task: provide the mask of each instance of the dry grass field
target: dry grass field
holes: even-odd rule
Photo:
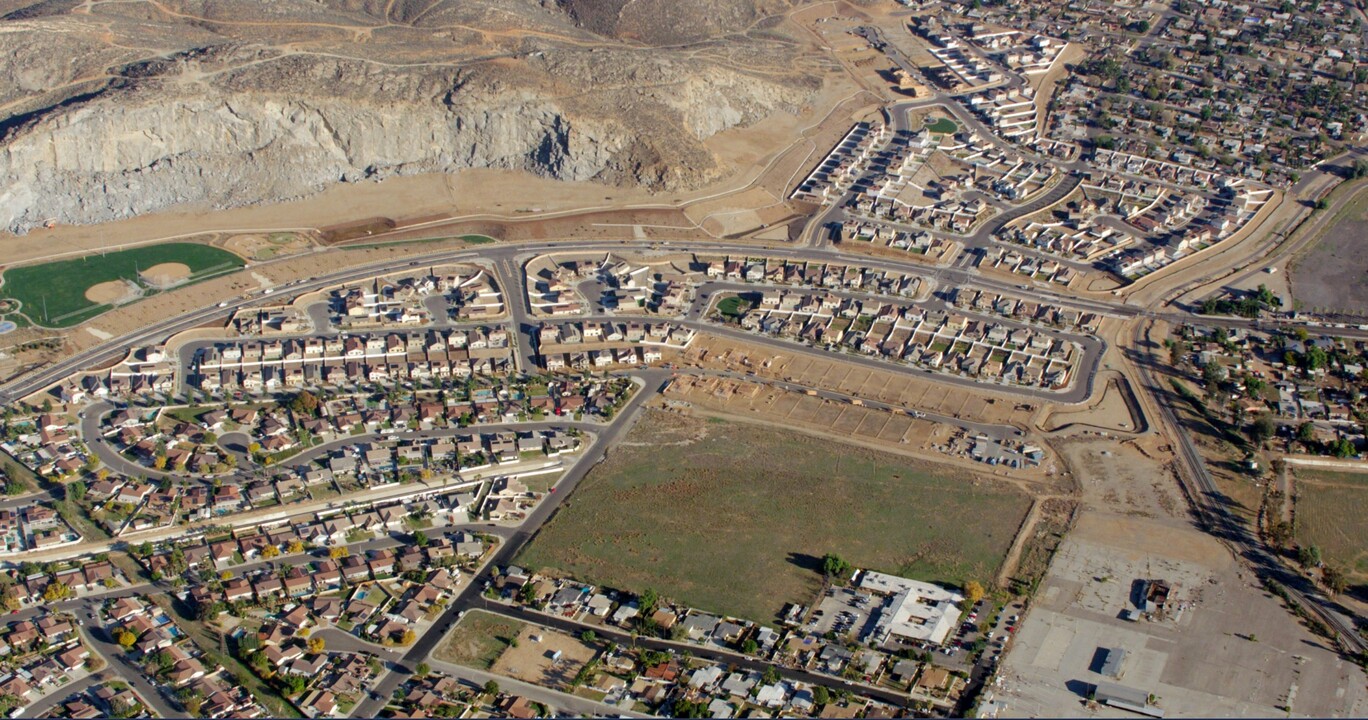
[[[808,602],[821,581],[817,568],[824,553],[837,553],[855,565],[938,582],[992,581],[1031,502],[1025,494],[1002,484],[977,481],[972,474],[776,429],[652,411],[645,415],[621,446],[580,485],[570,503],[547,524],[517,562],[530,568],[557,570],[590,582],[636,591],[649,587],[692,606],[764,621],[770,620],[786,602]]]
[[[1368,473],[1338,472],[1297,468],[1295,474],[1297,484],[1296,501],[1296,538],[1299,543],[1318,546],[1327,562],[1346,570],[1354,584],[1368,583],[1368,525],[1362,521],[1363,508],[1368,507]]]
[[[437,648],[433,655],[439,660],[485,670],[492,668],[514,639],[528,626],[524,623],[479,611],[471,611],[454,627],[446,642]]]

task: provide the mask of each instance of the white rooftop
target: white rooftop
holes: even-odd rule
[[[867,570],[861,578],[860,588],[893,597],[881,611],[877,623],[869,638],[872,642],[881,644],[894,637],[931,642],[941,644],[960,621],[961,612],[956,605],[964,599],[961,595],[936,585]]]

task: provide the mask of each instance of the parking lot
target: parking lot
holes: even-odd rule
[[[847,588],[830,588],[810,620],[810,626],[817,634],[824,635],[830,632],[843,637],[851,635],[861,639],[872,626],[872,615],[880,605],[879,599]]]

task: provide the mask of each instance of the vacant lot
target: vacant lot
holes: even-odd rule
[[[35,324],[51,327],[71,327],[95,316],[111,307],[86,297],[88,289],[104,284],[132,283],[144,288],[150,288],[149,282],[161,282],[165,277],[141,277],[154,266],[176,264],[185,266],[185,282],[193,282],[243,267],[244,261],[235,254],[211,246],[192,243],[167,243],[73,259],[12,268],[4,271],[0,294],[22,304],[21,312]],[[94,293],[97,300],[107,293]]]
[[[1368,581],[1368,525],[1362,521],[1363,508],[1368,507],[1368,473],[1345,473],[1297,468],[1295,472],[1297,483],[1296,510],[1296,538],[1299,543],[1319,546],[1325,560],[1348,571],[1352,580],[1358,585]]]
[[[521,622],[480,611],[470,611],[453,629],[450,636],[434,653],[437,659],[444,661],[484,670],[492,668],[501,655],[527,626]]]
[[[824,553],[835,552],[855,565],[928,580],[957,583],[970,578],[991,581],[1028,507],[1030,499],[1014,489],[978,481],[971,476],[894,456],[770,428],[703,420],[654,410],[643,417],[622,445],[583,482],[571,501],[541,532],[518,562],[539,569],[556,569],[585,580],[636,591],[649,587],[690,605],[768,622],[786,602],[809,602],[819,583],[818,565]]]
[[[1347,204],[1334,223],[1327,228],[1309,252],[1298,259],[1290,274],[1292,294],[1299,308],[1364,316],[1368,316],[1368,253],[1363,253],[1362,240],[1368,233],[1368,187],[1359,190],[1355,198]]]
[[[593,659],[596,653],[595,649],[566,634],[526,625],[517,636],[518,642],[503,653],[492,668],[493,672],[552,689],[566,689],[584,666]]]

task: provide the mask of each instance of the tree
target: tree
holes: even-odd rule
[[[824,686],[817,685],[813,690],[813,699],[815,704],[819,706],[823,706],[831,702],[829,690]]]
[[[1212,362],[1208,362],[1203,367],[1203,381],[1205,386],[1209,389],[1215,389],[1226,377],[1226,371],[1218,363]]]
[[[307,686],[307,680],[305,676],[292,674],[283,677],[283,688],[285,696],[296,696],[303,692]]]
[[[1323,569],[1322,578],[1327,589],[1333,595],[1339,595],[1346,591],[1348,587],[1348,579],[1346,574],[1338,567],[1332,565],[1328,565]]]
[[[659,601],[658,595],[654,589],[650,588],[646,588],[639,596],[640,611],[643,615],[647,615],[657,608]]]
[[[483,687],[484,692],[491,695],[498,695],[500,691],[498,683],[491,679],[486,682]]]
[[[77,481],[69,483],[65,486],[65,493],[67,498],[73,501],[79,502],[84,497],[86,490],[85,483]]]
[[[121,629],[116,632],[115,637],[118,644],[126,650],[132,648],[137,641],[138,636],[130,630],[125,629]]]
[[[1283,547],[1292,539],[1293,533],[1293,529],[1291,523],[1285,520],[1280,520],[1271,524],[1267,531],[1269,543],[1277,547]]]
[[[1301,566],[1305,568],[1310,568],[1319,566],[1322,561],[1321,552],[1317,545],[1304,545],[1298,548],[1298,561]]]
[[[291,554],[297,554],[303,552],[305,548],[305,546],[302,540],[296,538],[289,541],[287,548],[287,552]]]
[[[778,682],[780,678],[779,672],[773,665],[767,666],[762,675],[762,682],[766,685],[772,685]]]
[[[315,654],[321,653],[325,650],[326,644],[324,638],[320,636],[313,636],[308,641],[308,648],[310,653]]]
[[[597,638],[595,631],[591,630],[586,630],[581,633],[580,638],[583,643],[590,644],[596,642]]]
[[[1353,441],[1347,438],[1342,437],[1332,442],[1330,450],[1332,455],[1338,458],[1350,458],[1357,455],[1357,449]]]
[[[347,547],[343,546],[334,546],[329,549],[329,557],[332,559],[337,559],[344,558],[349,556],[349,551]]]
[[[301,391],[292,398],[289,404],[289,408],[295,413],[301,415],[316,416],[320,403],[320,399],[308,391]]]
[[[416,531],[414,534],[414,543],[419,547],[426,547],[430,541],[427,535],[422,531]]]
[[[64,583],[60,582],[53,582],[48,585],[43,594],[44,600],[50,603],[60,601],[68,598],[71,593],[70,587]]]
[[[1307,421],[1300,425],[1297,430],[1296,439],[1307,446],[1315,440],[1315,428],[1314,423]]]
[[[400,640],[400,645],[410,645],[416,640],[416,633],[411,629],[405,629],[402,634]]]
[[[741,648],[743,653],[750,655],[755,655],[759,649],[758,643],[752,638],[747,638],[742,644]]]
[[[266,545],[261,549],[261,554],[264,559],[272,559],[278,557],[280,554],[278,547],[274,545]]]
[[[822,572],[829,579],[837,581],[843,581],[849,577],[851,567],[849,563],[837,555],[829,553],[822,558]]]
[[[966,601],[971,605],[975,604],[981,600],[985,595],[985,591],[982,585],[977,580],[969,580],[964,586],[964,596]]]
[[[1270,415],[1262,415],[1247,426],[1245,430],[1247,435],[1254,444],[1258,446],[1263,446],[1269,439],[1273,437],[1277,427],[1276,423]]]
[[[420,677],[424,677],[430,674],[431,670],[429,664],[425,662],[422,662],[417,665],[416,670],[416,674]]]

